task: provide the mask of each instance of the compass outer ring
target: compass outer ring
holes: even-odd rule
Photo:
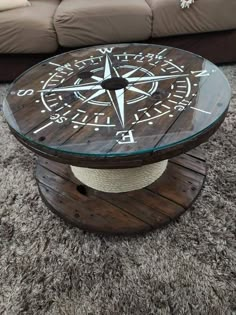
[[[213,134],[223,121],[228,108],[225,108],[225,110],[221,116],[209,126],[199,132],[191,137],[171,144],[166,147],[158,148],[156,150],[155,146],[139,151],[135,151],[120,153],[119,152],[99,154],[93,153],[84,153],[71,152],[60,150],[60,147],[47,146],[40,142],[35,141],[20,134],[19,132],[9,125],[12,132],[20,142],[36,153],[40,155],[61,163],[82,167],[107,169],[124,168],[138,167],[143,165],[150,164],[167,159],[188,151],[193,148],[206,141]],[[175,48],[166,46],[141,44],[134,43],[129,46],[143,46],[147,48],[147,46],[168,48],[174,50]],[[115,46],[120,47],[130,45],[126,43],[119,45],[105,45],[105,47]],[[104,45],[90,47],[94,50],[99,47],[104,47]],[[190,55],[197,56],[196,54],[190,53],[192,52],[182,51]],[[24,75],[24,73],[12,83],[11,88],[17,80]],[[43,61],[42,64],[52,59],[50,58]],[[26,72],[29,72],[38,65],[36,65]],[[87,49],[78,49],[83,52]],[[204,58],[200,57],[204,62]],[[181,48],[176,50],[181,51]],[[73,51],[69,52],[73,54]],[[57,56],[63,56],[63,54]]]
[[[197,135],[180,143],[173,144],[173,146],[161,149],[157,151],[148,152],[130,155],[114,156],[102,156],[82,155],[74,154],[49,148],[30,141],[23,137],[14,129],[9,126],[12,133],[22,144],[32,151],[41,156],[60,163],[81,167],[100,169],[117,169],[137,167],[144,165],[162,161],[179,155],[183,153],[187,152],[205,142],[215,133],[226,117],[228,107],[225,111],[215,123]]]

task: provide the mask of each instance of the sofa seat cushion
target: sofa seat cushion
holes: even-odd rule
[[[12,9],[21,7],[30,6],[30,2],[26,0],[10,0],[12,1],[6,0],[1,0],[0,3],[0,11],[3,11]]]
[[[151,37],[152,21],[152,15],[150,7],[147,4],[145,0],[121,0],[117,1],[105,0],[63,0],[57,10],[54,21],[60,45],[68,47],[74,47],[98,44],[132,41],[144,40]]]
[[[53,16],[61,0],[31,0],[31,6],[0,12],[0,53],[48,53],[56,51],[58,46],[56,32],[53,25]]]
[[[153,26],[152,37],[160,37],[184,34],[189,34],[235,29],[236,27],[236,20],[235,16],[236,10],[236,0],[204,0],[195,1],[193,5],[188,9],[181,9],[178,0],[146,0],[153,12]]]

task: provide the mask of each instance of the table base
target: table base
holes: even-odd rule
[[[199,149],[194,149],[186,154],[170,159],[167,168],[161,177],[151,185],[139,190],[120,193],[107,193],[95,190],[86,186],[73,177],[69,166],[52,161],[39,157],[36,172],[36,177],[40,193],[44,201],[52,211],[67,221],[75,225],[84,230],[94,232],[114,234],[131,234],[145,232],[162,226],[172,221],[177,218],[190,207],[197,197],[203,186],[206,175],[206,163],[204,157]]]

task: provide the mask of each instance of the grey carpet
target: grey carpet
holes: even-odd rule
[[[208,167],[208,175],[204,190],[192,208],[177,221],[160,230],[139,237],[98,237],[67,225],[48,210],[41,200],[34,180],[34,155],[19,144],[9,132],[7,125],[2,117],[0,123],[0,180],[1,184],[0,197],[0,314],[55,315],[59,314],[80,315],[92,315],[187,314],[217,315],[236,314],[236,249],[235,234],[236,210],[236,65],[223,67],[233,89],[233,96],[229,113],[224,123],[210,141],[202,146],[207,157]],[[5,87],[2,87],[0,94],[1,99]]]

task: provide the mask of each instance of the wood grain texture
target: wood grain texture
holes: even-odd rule
[[[73,51],[48,59],[24,74],[11,86],[4,107],[6,118],[13,133],[23,144],[38,154],[65,164],[95,168],[120,168],[135,167],[163,160],[188,151],[206,141],[217,129],[223,121],[227,111],[230,98],[230,87],[222,72],[213,64],[201,57],[188,52],[170,47],[140,44],[123,44],[92,47]],[[161,80],[152,78],[165,76],[169,78]],[[106,48],[108,53],[103,52]]]
[[[114,194],[97,191],[85,186],[72,176],[69,166],[48,160],[44,158],[40,157],[37,166],[36,177],[42,198],[52,211],[67,221],[77,226],[82,229],[94,232],[109,234],[132,234],[146,232],[160,227],[168,223],[177,218],[188,209],[197,197],[201,190],[206,176],[206,165],[204,159],[198,159],[199,151],[188,153],[169,161],[168,166],[164,174],[153,184],[143,189],[131,192]]]

